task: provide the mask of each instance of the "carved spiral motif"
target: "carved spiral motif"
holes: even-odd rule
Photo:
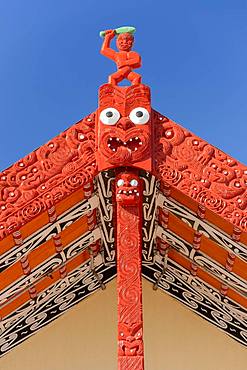
[[[198,194],[198,200],[202,203],[208,208],[213,211],[217,213],[222,213],[226,206],[226,202],[223,200],[217,197],[214,197],[212,193],[211,194],[207,194],[207,192],[202,192]]]
[[[45,207],[43,203],[37,200],[31,201],[28,205],[23,208],[22,213],[24,219],[26,220],[30,220],[38,215],[43,211]]]
[[[123,305],[124,303],[127,307],[127,308],[133,305],[135,305],[139,303],[139,295],[137,294],[138,284],[135,285],[133,281],[130,287],[124,287],[124,285],[119,293],[119,296]],[[125,308],[121,308],[122,315],[121,315],[124,320],[124,316],[127,318],[128,315],[126,315],[126,306]],[[136,270],[132,271],[129,272],[131,273],[136,272]],[[130,314],[130,313],[128,310],[128,314]],[[132,306],[131,309],[132,311]]]
[[[74,173],[74,170],[75,172],[77,168],[76,163],[72,162],[67,163],[64,167],[63,166],[62,173],[64,173],[66,175]]]
[[[167,181],[171,184],[173,185],[177,185],[182,179],[183,177],[182,173],[177,170],[166,165],[161,165],[163,166],[160,166],[159,170],[162,175],[162,177],[163,181]]]

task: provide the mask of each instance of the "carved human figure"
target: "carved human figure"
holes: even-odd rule
[[[132,70],[141,67],[141,57],[137,52],[131,51],[133,45],[134,39],[133,35],[130,33],[123,33],[118,35],[117,38],[116,44],[119,51],[116,51],[110,47],[111,40],[115,37],[116,34],[114,30],[106,30],[104,39],[101,50],[101,54],[111,59],[117,64],[118,71],[109,76],[108,82],[113,85],[116,85],[124,79],[128,79],[133,85],[140,84],[141,82],[141,75],[137,74]]]

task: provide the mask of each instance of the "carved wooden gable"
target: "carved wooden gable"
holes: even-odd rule
[[[103,85],[99,91],[99,105],[96,111],[72,126],[64,132],[1,173],[0,178],[0,351],[3,355],[72,306],[99,288],[104,289],[107,282],[116,276],[116,248],[119,238],[116,228],[124,235],[123,228],[117,224],[117,215],[123,214],[121,207],[117,210],[117,196],[131,200],[134,191],[141,193],[141,209],[135,224],[141,225],[142,275],[153,284],[154,289],[161,289],[172,296],[243,344],[247,344],[247,183],[247,168],[240,163],[161,114],[152,109],[150,94],[150,89],[139,81],[130,87],[121,87],[111,83]],[[131,324],[133,330],[120,321],[122,333],[132,333],[133,341],[141,332],[141,325]],[[130,173],[135,175],[133,179],[142,183],[140,188],[133,182],[131,187],[116,188],[120,178],[124,184]],[[132,347],[119,338],[119,350],[122,356],[132,356]],[[124,77],[138,79],[126,69]],[[143,356],[142,346],[138,341],[138,351],[138,356]],[[138,288],[132,287],[136,294],[140,289],[139,280]]]

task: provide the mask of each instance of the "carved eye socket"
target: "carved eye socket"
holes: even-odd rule
[[[100,114],[100,119],[103,124],[108,125],[112,125],[116,124],[116,123],[119,119],[120,118],[120,114],[117,109],[111,107],[104,109]]]
[[[136,187],[138,185],[138,181],[136,179],[132,179],[130,182],[130,185],[134,187]]]
[[[138,107],[134,109],[133,109],[130,114],[129,117],[131,121],[135,124],[146,124],[149,120],[150,116],[148,110],[142,107]]]
[[[119,187],[124,185],[124,180],[123,179],[119,179],[117,182],[117,186]]]

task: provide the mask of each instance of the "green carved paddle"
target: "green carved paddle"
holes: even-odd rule
[[[122,26],[124,27],[120,27],[114,30],[116,34],[126,33],[130,33],[133,34],[136,30],[136,28],[131,26]],[[105,35],[105,31],[100,31],[100,37],[104,37]]]

